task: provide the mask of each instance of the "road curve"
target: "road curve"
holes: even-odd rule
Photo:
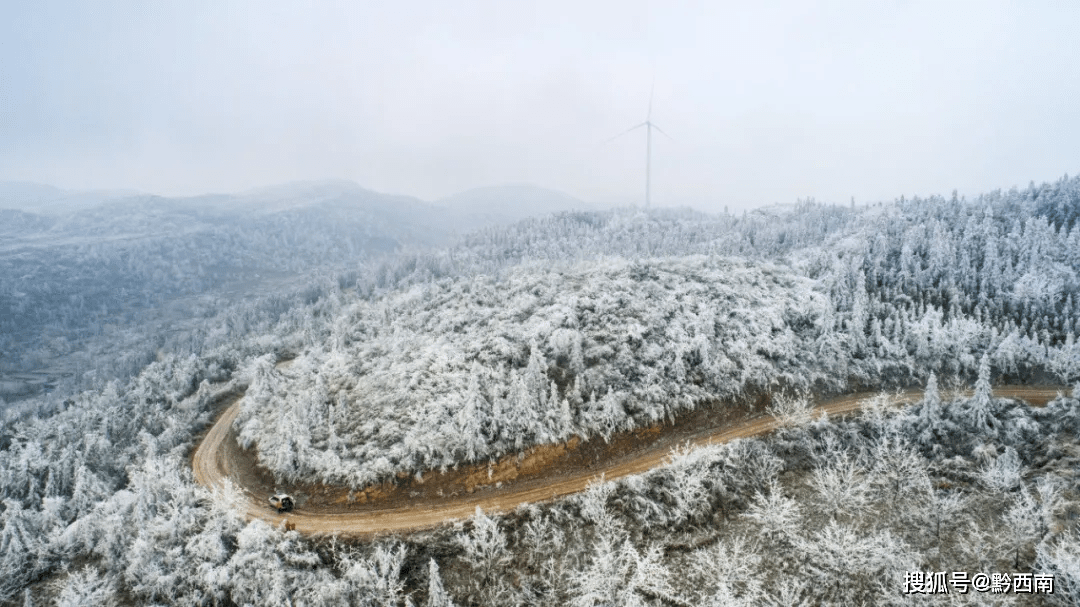
[[[670,453],[670,444],[657,445],[630,458],[611,462],[599,462],[593,467],[570,474],[555,474],[492,493],[482,491],[437,504],[420,503],[353,512],[323,511],[316,507],[305,507],[283,515],[273,510],[266,501],[267,496],[242,485],[243,477],[237,473],[239,448],[231,427],[240,409],[241,395],[223,412],[197,447],[192,462],[195,480],[208,488],[222,485],[228,479],[244,493],[243,512],[247,519],[261,519],[275,525],[285,522],[300,533],[362,537],[388,533],[414,531],[469,517],[480,507],[487,513],[507,512],[522,504],[549,500],[582,491],[595,479],[602,475],[608,480],[643,472],[666,463]],[[751,418],[686,439],[688,443],[698,446],[762,434],[778,427],[779,423],[772,417],[763,416]],[[1008,386],[995,387],[994,396],[1022,399],[1036,405],[1044,404],[1070,389],[1064,386]],[[869,399],[881,393],[864,392],[837,397],[819,403],[815,410],[835,415],[857,410]],[[914,402],[921,398],[922,390],[910,390],[890,395],[887,402],[894,404]]]

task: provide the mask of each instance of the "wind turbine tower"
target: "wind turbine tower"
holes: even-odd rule
[[[650,207],[651,181],[651,150],[652,130],[654,129],[668,138],[673,140],[674,139],[651,121],[651,112],[653,96],[653,91],[651,87],[647,117],[646,121],[636,125],[609,139],[603,143],[607,143],[641,127],[645,127],[647,135],[646,140],[646,168],[645,191],[645,206]]]

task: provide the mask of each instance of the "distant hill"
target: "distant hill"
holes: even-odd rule
[[[95,206],[105,201],[134,195],[139,192],[132,190],[90,190],[84,191],[66,190],[49,185],[30,182],[14,181],[0,181],[0,209],[11,209],[46,214],[63,213]]]
[[[448,243],[454,235],[452,212],[414,197],[372,191],[346,179],[295,182],[250,190],[234,196],[229,203],[240,209],[249,209],[259,216],[304,217],[312,221],[331,222],[338,225],[351,224],[363,224],[365,231],[389,237],[403,244],[439,245]]]
[[[0,205],[14,205],[37,204],[41,202],[60,198],[70,193],[53,186],[29,182],[14,182],[0,182]]]
[[[232,198],[237,205],[257,207],[261,212],[273,212],[297,208],[331,204],[335,206],[404,206],[409,207],[424,206],[430,208],[431,205],[413,197],[382,193],[367,189],[352,181],[340,179],[298,181],[256,188],[234,194]]]
[[[52,219],[39,214],[25,212],[18,210],[0,208],[0,234],[36,233],[49,229],[53,223]]]
[[[31,391],[25,378],[46,379],[34,385],[53,383],[64,371],[58,361],[103,333],[105,325],[130,327],[140,323],[160,322],[169,327],[221,308],[226,302],[263,293],[286,292],[297,281],[358,271],[374,257],[401,249],[416,250],[452,243],[458,230],[448,211],[414,198],[376,193],[349,182],[306,182],[233,194],[213,194],[191,197],[166,197],[142,194],[112,196],[80,194],[37,184],[3,184],[4,204],[0,204],[0,397],[23,397]],[[141,354],[109,372],[123,374],[141,367],[148,360]],[[153,357],[154,342],[146,345]]]
[[[433,204],[453,212],[465,229],[491,225],[499,225],[513,223],[525,218],[572,210],[599,210],[599,206],[587,203],[568,194],[559,191],[526,184],[512,184],[477,188],[439,199]]]
[[[525,218],[572,210],[598,210],[612,206],[588,203],[563,192],[526,184],[514,184],[476,188],[440,199],[432,203],[414,197],[376,192],[347,180],[329,179],[293,182],[257,188],[237,193],[222,193],[183,197],[156,196],[132,190],[67,190],[44,184],[16,181],[0,182],[0,208],[42,215],[62,216],[76,213],[83,216],[74,222],[81,227],[96,220],[112,222],[117,213],[217,216],[241,213],[248,217],[273,215],[285,212],[298,212],[302,209],[322,215],[339,215],[354,224],[358,219],[371,225],[392,226],[391,232],[406,226],[415,240],[442,244],[450,233],[459,233],[486,226],[510,224]]]

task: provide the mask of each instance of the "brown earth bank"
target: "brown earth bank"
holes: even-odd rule
[[[259,518],[275,525],[284,524],[302,533],[361,537],[418,530],[471,516],[478,507],[489,513],[505,513],[523,504],[549,500],[579,492],[601,476],[609,480],[646,471],[666,463],[673,448],[686,444],[697,446],[765,433],[779,426],[778,420],[762,412],[770,397],[763,394],[756,402],[708,404],[681,416],[673,422],[614,435],[609,442],[597,437],[585,441],[575,437],[563,444],[538,446],[490,463],[466,465],[445,472],[431,471],[419,478],[408,476],[358,491],[319,484],[277,484],[270,472],[259,466],[253,450],[240,449],[231,426],[239,411],[242,389],[234,388],[219,395],[218,401],[229,405],[198,444],[191,461],[196,481],[210,488],[230,481],[245,495],[242,508],[247,519]],[[1065,386],[1029,386],[1008,385],[995,387],[994,396],[1021,399],[1040,406],[1072,389]],[[836,415],[857,411],[880,392],[862,392],[819,401],[814,410]],[[293,494],[297,504],[293,512],[280,514],[268,503],[268,497],[277,491]],[[920,400],[922,390],[910,390],[889,394],[888,401],[894,405]]]

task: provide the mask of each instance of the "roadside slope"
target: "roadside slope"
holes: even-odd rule
[[[526,503],[545,501],[579,492],[601,476],[608,480],[643,472],[664,464],[668,459],[672,442],[658,440],[650,447],[634,453],[633,457],[603,461],[578,469],[552,469],[546,474],[520,482],[512,482],[496,490],[486,490],[459,496],[438,502],[402,503],[409,500],[396,500],[381,508],[347,511],[324,504],[313,503],[286,514],[279,514],[267,504],[265,490],[240,469],[251,464],[242,460],[252,457],[238,447],[232,427],[240,408],[241,395],[221,415],[198,446],[193,457],[193,469],[196,481],[208,487],[221,486],[227,479],[244,492],[243,511],[248,519],[258,518],[275,525],[286,521],[300,533],[354,536],[369,536],[385,533],[415,531],[471,516],[478,507],[489,513],[504,513]],[[762,434],[777,428],[779,424],[773,417],[759,416],[683,438],[679,442],[698,446]],[[1009,386],[995,387],[994,397],[1018,398],[1035,405],[1043,405],[1070,388],[1062,386]],[[863,392],[822,401],[815,409],[833,415],[857,411],[865,401],[880,393]],[[921,398],[922,390],[909,390],[889,397],[891,405],[915,402]]]

